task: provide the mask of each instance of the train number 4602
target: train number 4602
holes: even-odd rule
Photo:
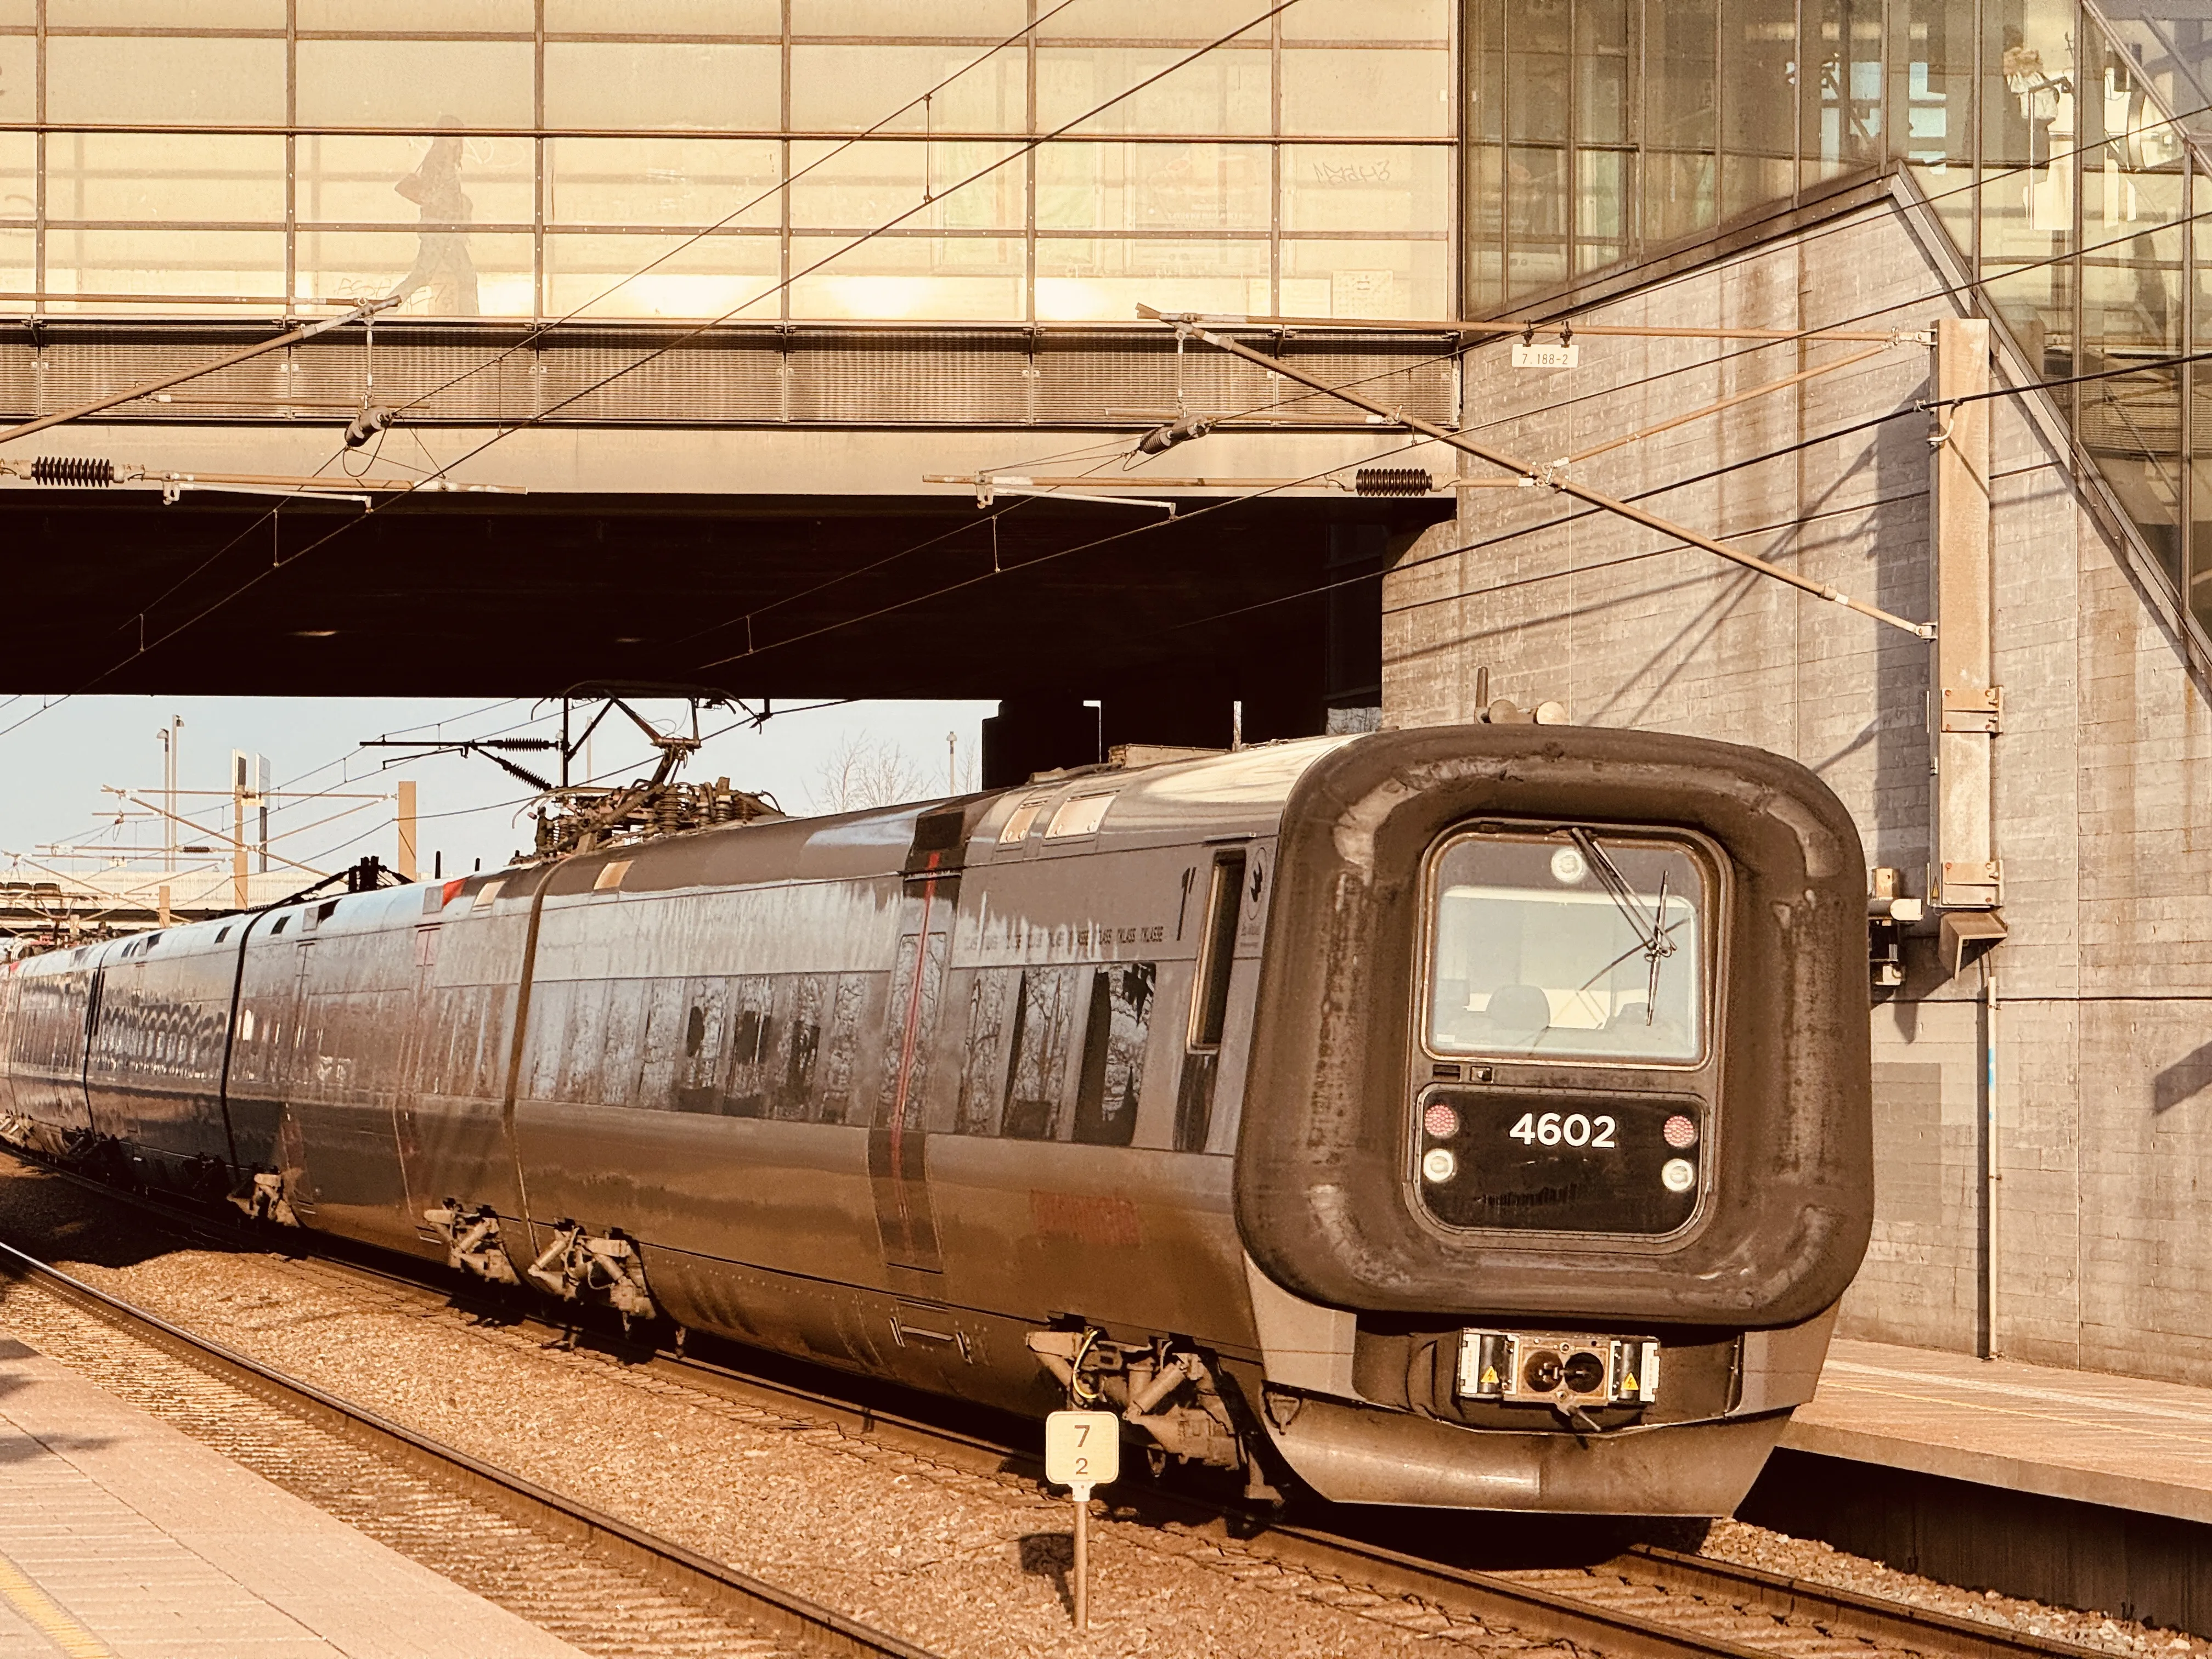
[[[1613,1116],[1549,1112],[1539,1115],[1531,1112],[1523,1114],[1508,1132],[1510,1136],[1528,1145],[1585,1146],[1601,1149],[1616,1149],[1617,1121]]]

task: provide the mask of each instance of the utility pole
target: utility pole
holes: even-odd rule
[[[176,714],[167,727],[157,730],[157,738],[162,745],[164,762],[164,805],[166,815],[164,828],[163,866],[165,872],[175,871],[177,846],[176,817],[178,777],[178,750],[183,720]]]

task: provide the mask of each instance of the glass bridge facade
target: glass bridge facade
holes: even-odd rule
[[[251,316],[390,295],[420,318],[1019,324],[1127,322],[1134,304],[1358,319],[1499,315],[1886,170],[1907,172],[1948,231],[1987,312],[2002,319],[2059,404],[2179,592],[2212,599],[2212,410],[2190,356],[2212,331],[2199,204],[2212,201],[2212,6],[2066,0],[1300,0],[1261,21],[1270,0],[0,0],[0,315]],[[1099,106],[1244,24],[1242,33],[1108,108]]]

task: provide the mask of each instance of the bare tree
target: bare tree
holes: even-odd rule
[[[810,808],[817,813],[836,813],[897,805],[927,796],[931,784],[923,772],[898,744],[850,730],[842,734],[818,766],[808,793]]]

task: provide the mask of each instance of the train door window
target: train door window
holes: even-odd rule
[[[1011,1042],[1012,1050],[1001,1133],[1012,1139],[1057,1139],[1076,999],[1075,980],[1079,969],[1034,969],[1024,971],[1017,997]]]
[[[1245,851],[1239,849],[1218,855],[1212,868],[1204,931],[1194,972],[1186,1050],[1178,1090],[1176,1146],[1182,1152],[1201,1152],[1207,1144],[1220,1047],[1224,1032],[1247,860]]]
[[[1128,1146],[1133,1137],[1157,972],[1153,963],[1113,964],[1094,971],[1073,1133],[1075,1141],[1097,1145]]]
[[[971,981],[968,1000],[968,1036],[956,1109],[955,1132],[966,1135],[995,1135],[1000,1133],[1001,1115],[1006,1097],[1004,1086],[1007,1038],[1020,976],[1018,971],[1000,969],[977,972]]]

